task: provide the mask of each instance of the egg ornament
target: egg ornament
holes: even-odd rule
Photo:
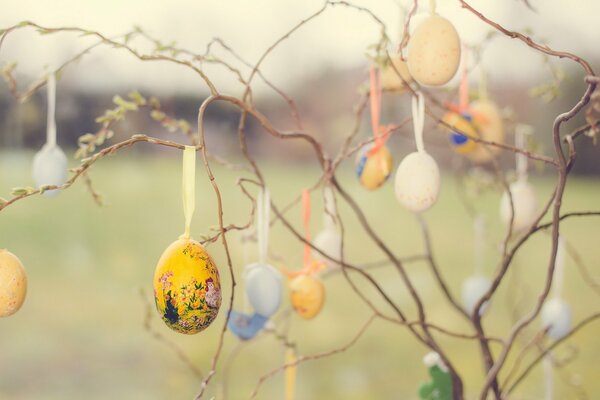
[[[473,122],[473,118],[471,114],[466,112],[462,113],[458,113],[453,111],[449,111],[443,116],[442,121],[446,124],[456,129],[456,130],[452,132],[450,138],[453,149],[459,154],[468,155],[478,150],[479,144],[468,137],[480,138]]]
[[[231,310],[230,318],[228,324],[228,328],[238,337],[243,340],[248,340],[254,338],[264,327],[268,320],[268,318],[259,314],[255,313],[252,316],[235,310]]]
[[[372,151],[374,145],[366,145],[359,153],[356,160],[356,172],[360,182],[367,190],[374,190],[383,185],[390,175],[393,167],[393,159],[389,150],[386,146],[382,146],[377,149]]]
[[[554,340],[558,340],[562,338],[571,331],[572,321],[572,314],[571,307],[562,298],[554,298],[547,301],[544,305],[541,311],[541,321],[543,328],[549,328],[547,335]]]
[[[279,271],[270,265],[262,263],[254,263],[246,266],[245,277],[245,288],[247,297],[256,314],[268,318],[276,313],[281,303],[282,295],[282,277]]]
[[[477,304],[488,290],[491,286],[491,282],[487,277],[477,275],[466,278],[462,286],[462,300],[464,309],[470,314],[472,314]],[[487,308],[489,302],[485,302],[480,309],[480,313],[483,313]]]
[[[430,208],[437,200],[439,193],[441,183],[439,169],[436,162],[430,155],[425,152],[413,152],[404,158],[398,167],[395,178],[395,193],[398,200],[404,207],[413,212],[423,212]]]
[[[60,186],[66,182],[68,169],[66,156],[62,149],[56,145],[46,144],[34,157],[32,171],[32,175],[37,188],[48,185],[53,185]],[[48,190],[44,192],[44,196],[51,197],[56,196],[61,190]]]
[[[182,238],[175,241],[164,251],[159,260],[154,273],[154,291],[156,307],[166,325],[177,332],[187,334],[195,334],[207,328],[217,316],[221,303],[221,287],[219,273],[212,258],[200,243],[192,239],[186,239]]]
[[[34,156],[32,168],[32,176],[37,188],[49,185],[60,186],[66,182],[68,169],[66,156],[62,149],[57,145],[56,138],[55,104],[56,100],[56,80],[54,74],[50,74],[47,81],[47,105],[48,103],[46,142],[40,151]],[[56,196],[61,190],[46,190],[43,194],[48,197]]]
[[[402,60],[400,54],[395,54],[390,56],[390,60],[388,60],[388,64],[381,70],[381,85],[383,92],[402,93],[407,90],[407,85],[410,84],[413,80],[408,69],[408,66],[406,62]]]
[[[470,111],[473,116],[473,123],[477,131],[480,138],[488,142],[503,144],[505,139],[503,122],[501,114],[496,104],[488,100],[481,99],[473,102],[470,106]],[[466,153],[465,156],[475,163],[482,164],[490,162],[501,150],[498,146],[494,146],[481,143],[478,143],[474,150]]]
[[[302,274],[290,280],[289,284],[290,292],[290,298],[292,306],[302,319],[309,320],[317,316],[322,309],[325,299],[325,289],[321,281],[312,275]]]
[[[531,227],[536,219],[538,210],[537,203],[537,198],[534,190],[530,183],[525,179],[520,179],[509,186],[509,190],[512,197],[512,201],[514,212],[512,227],[513,233],[519,233]],[[511,205],[509,192],[505,191],[502,196],[500,204],[500,214],[502,222],[508,226],[511,218]]]
[[[5,249],[0,249],[0,318],[10,316],[17,312],[23,304],[27,293],[27,276],[24,267],[18,257]]]
[[[316,236],[312,244],[328,256],[335,260],[341,260],[342,256],[342,237],[334,227],[326,227]],[[324,256],[317,251],[313,250],[312,252],[314,259],[325,263],[329,266],[335,264],[332,260]]]
[[[418,83],[427,86],[441,86],[447,83],[456,73],[460,62],[461,50],[460,38],[455,28],[449,20],[435,14],[428,17],[419,24],[409,40],[407,62],[409,73]]]

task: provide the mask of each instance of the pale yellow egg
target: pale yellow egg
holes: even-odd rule
[[[291,301],[294,310],[304,319],[312,319],[320,312],[323,306],[325,298],[325,289],[321,281],[316,277],[309,275],[301,275],[294,278],[289,282]]]
[[[401,93],[407,90],[407,84],[413,81],[408,69],[408,65],[401,58],[399,54],[390,55],[392,62],[384,67],[381,72],[381,85],[383,91]]]
[[[0,249],[0,317],[7,317],[17,312],[21,307],[25,299],[27,291],[27,278],[25,270],[21,262],[16,256],[5,249]]]
[[[432,15],[426,19],[417,27],[409,41],[407,61],[410,75],[421,84],[428,86],[440,86],[446,84],[455,75],[460,62],[461,48],[460,39],[456,30],[450,21],[438,15]]]

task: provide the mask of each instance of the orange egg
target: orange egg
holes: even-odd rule
[[[213,259],[199,242],[191,239],[179,239],[171,244],[163,253],[157,265],[154,276],[154,291],[156,306],[163,320],[171,329],[184,334],[195,334],[205,329],[213,322],[217,315],[221,304],[221,287],[219,273]]]
[[[0,249],[0,317],[6,317],[10,316],[18,311],[22,305],[25,299],[27,290],[27,278],[25,270],[21,262],[16,256],[5,249]]]

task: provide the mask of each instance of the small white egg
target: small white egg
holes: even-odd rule
[[[267,264],[253,263],[245,267],[245,286],[247,297],[255,312],[260,315],[268,318],[274,314],[278,309],[280,305],[282,296],[282,278],[280,272],[275,268]]]
[[[455,75],[460,62],[461,48],[460,39],[456,30],[450,21],[438,15],[433,15],[425,19],[416,29],[409,40],[407,62],[410,75],[421,84],[429,86],[440,86],[446,84]]]
[[[401,93],[407,90],[407,85],[411,83],[413,80],[409,73],[407,64],[401,58],[400,54],[394,54],[390,56],[391,62],[382,69],[381,74],[381,82],[382,90],[397,93]]]
[[[488,291],[491,285],[491,281],[486,277],[477,275],[466,278],[462,286],[462,297],[464,309],[471,315],[474,310],[476,305],[487,291]],[[480,313],[483,313],[487,308],[489,302],[485,302],[480,309]]]
[[[440,188],[440,176],[439,169],[436,162],[430,155],[425,152],[413,152],[404,158],[397,169],[395,180],[395,189],[396,197],[404,207],[413,212],[421,212],[430,208],[437,200]]]
[[[534,222],[537,216],[538,211],[536,194],[533,188],[527,180],[522,179],[515,182],[510,185],[510,194],[511,192],[514,211],[513,226],[513,233],[519,233],[530,227]],[[510,224],[511,210],[511,202],[507,191],[502,196],[500,206],[500,214],[502,222],[506,225]]]
[[[323,230],[317,235],[313,242],[314,246],[322,251],[329,256],[336,260],[340,260],[342,253],[342,238],[335,228],[331,227]],[[329,266],[336,264],[313,249],[313,256],[316,260],[324,262]]]
[[[544,305],[541,311],[541,321],[544,328],[550,327],[547,334],[551,338],[557,340],[563,337],[571,331],[572,315],[571,307],[563,300],[559,298],[554,298],[547,301]]]
[[[56,145],[52,146],[45,145],[35,156],[33,161],[32,174],[36,187],[39,188],[46,185],[60,185],[64,184],[67,178],[68,169],[66,156],[62,149]],[[44,192],[44,195],[50,197],[57,195],[61,191],[57,190],[49,190]]]

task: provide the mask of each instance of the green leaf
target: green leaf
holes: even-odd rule
[[[128,94],[128,97],[138,105],[145,105],[146,103],[146,99],[141,95],[139,91],[135,90]]]
[[[152,110],[151,114],[151,118],[157,121],[162,121],[166,116],[167,115],[163,112],[158,110]]]
[[[5,198],[0,197],[0,205],[4,205],[4,204],[8,203],[8,200],[4,199]]]

